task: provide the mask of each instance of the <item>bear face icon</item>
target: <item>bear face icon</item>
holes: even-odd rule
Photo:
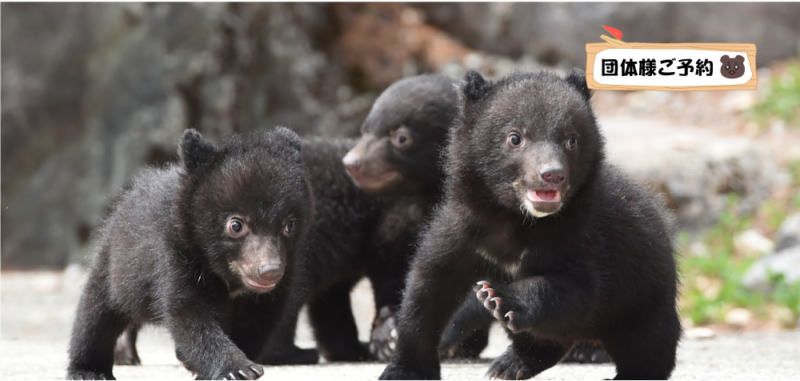
[[[741,77],[745,72],[744,57],[738,54],[735,58],[731,58],[727,55],[723,55],[720,60],[722,64],[721,67],[721,73],[723,77],[733,79]]]

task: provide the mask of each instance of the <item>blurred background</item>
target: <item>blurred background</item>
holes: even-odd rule
[[[619,28],[628,42],[713,42],[756,43],[759,85],[756,91],[684,92],[598,91],[592,100],[608,141],[609,158],[666,196],[680,223],[679,243],[682,278],[681,312],[688,335],[708,337],[724,331],[797,329],[800,280],[800,4],[786,3],[490,3],[231,4],[91,3],[32,4],[2,3],[2,338],[48,333],[65,339],[88,258],[90,238],[112,196],[143,168],[176,160],[176,143],[185,128],[195,128],[215,142],[225,135],[286,125],[302,135],[357,136],[359,127],[378,94],[397,79],[435,71],[458,79],[471,67],[494,79],[515,70],[551,70],[565,74],[572,66],[585,67],[585,43],[600,42],[601,24]],[[17,317],[9,311],[18,308],[27,312]]]

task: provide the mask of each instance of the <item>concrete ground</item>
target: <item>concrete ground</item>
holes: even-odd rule
[[[85,275],[83,270],[76,266],[64,272],[3,272],[0,278],[0,379],[63,379],[67,363],[67,348],[71,324]],[[700,340],[684,339],[678,351],[678,362],[673,379],[800,379],[800,330],[775,333],[754,332],[735,334],[718,334],[712,338]],[[145,328],[139,338],[139,352],[144,366],[115,366],[114,373],[118,379],[151,379],[156,378],[191,379],[191,375],[175,358],[172,342],[163,328]],[[311,366],[284,366],[267,368],[265,379],[321,380],[377,379],[384,368],[384,364],[372,363],[323,364]],[[492,332],[489,345],[481,361],[470,363],[444,363],[441,376],[446,379],[484,379],[491,359],[502,353],[509,341],[496,325]],[[612,379],[615,374],[613,365],[592,365],[560,364],[538,375],[535,379]],[[370,289],[368,282],[361,282],[353,292],[353,301],[362,340],[366,340],[373,312]],[[296,341],[300,347],[313,347],[314,343],[307,321],[303,315]]]

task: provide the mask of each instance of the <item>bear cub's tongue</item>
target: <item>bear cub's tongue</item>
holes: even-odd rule
[[[559,202],[561,197],[560,198],[560,193],[556,190],[532,190],[528,189],[526,194],[528,199],[532,202]]]

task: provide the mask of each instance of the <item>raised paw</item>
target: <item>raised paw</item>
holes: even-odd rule
[[[520,322],[520,311],[512,307],[509,298],[503,295],[503,293],[492,287],[490,283],[486,281],[480,281],[475,288],[477,298],[484,306],[503,326],[516,333],[524,329],[524,326]]]
[[[373,323],[371,338],[369,345],[369,351],[373,358],[379,361],[388,362],[391,358],[395,350],[398,335],[397,331],[395,313],[390,307],[384,306],[379,312]]]
[[[494,360],[490,366],[487,376],[491,379],[516,380],[528,379],[534,376],[534,374],[531,369],[519,355],[510,348],[508,348],[502,355]]]
[[[81,370],[69,370],[66,376],[66,380],[114,380],[116,379],[111,372],[100,372]]]
[[[220,373],[215,379],[232,380],[254,380],[260,378],[264,373],[263,367],[254,363],[247,365],[239,366],[230,368]]]

